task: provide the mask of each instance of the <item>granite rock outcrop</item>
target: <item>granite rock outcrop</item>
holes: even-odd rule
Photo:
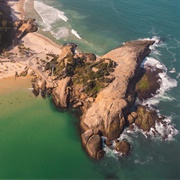
[[[144,59],[151,52],[149,47],[155,43],[151,40],[139,40],[125,43],[121,46],[109,52],[101,57],[96,57],[94,54],[78,52],[76,50],[77,45],[73,43],[68,43],[62,46],[60,55],[49,63],[47,68],[51,75],[51,67],[54,67],[53,70],[57,87],[53,88],[52,93],[53,100],[56,106],[62,108],[72,107],[81,109],[80,126],[82,131],[81,135],[82,143],[89,155],[95,159],[99,159],[104,156],[102,136],[106,138],[109,147],[115,139],[118,143],[114,148],[126,156],[130,152],[130,146],[126,140],[119,142],[116,139],[119,138],[125,127],[138,122],[140,118],[136,112],[132,112],[132,107],[136,99],[137,94],[136,89],[136,85],[140,79],[139,77],[142,71],[141,64]]]

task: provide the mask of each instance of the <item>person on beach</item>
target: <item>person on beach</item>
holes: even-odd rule
[[[15,75],[15,81],[17,76],[18,78],[18,72],[16,70]]]

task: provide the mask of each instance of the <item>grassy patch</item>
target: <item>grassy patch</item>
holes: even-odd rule
[[[102,59],[98,61],[87,62],[82,58],[78,58],[80,57],[75,58],[71,55],[68,55],[58,63],[55,59],[46,66],[51,67],[50,64],[55,64],[54,69],[54,74],[60,79],[67,76],[72,77],[72,80],[74,85],[79,84],[81,84],[83,88],[85,93],[89,96],[95,97],[99,91],[114,80],[110,75],[114,70],[115,66],[115,62],[110,59]]]
[[[138,91],[141,91],[139,92],[143,91],[148,90],[150,86],[150,83],[148,78],[145,74],[142,79],[137,83],[137,87]]]

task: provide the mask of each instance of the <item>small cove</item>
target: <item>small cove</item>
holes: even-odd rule
[[[10,84],[8,93],[1,93],[0,100],[1,105],[0,108],[0,159],[1,162],[0,167],[0,178],[26,178],[61,178],[65,179],[75,177],[82,178],[89,177],[93,178],[101,176],[93,170],[94,163],[92,163],[86,155],[81,145],[78,129],[78,118],[67,112],[59,112],[52,102],[50,98],[43,99],[43,98],[34,96],[29,88],[29,83],[21,83],[22,87],[16,86],[16,88],[12,87],[13,91],[10,90]],[[82,168],[86,166],[86,169]],[[82,169],[83,169],[83,173],[81,173]]]

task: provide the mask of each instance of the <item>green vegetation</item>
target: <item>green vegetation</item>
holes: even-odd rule
[[[58,62],[54,59],[46,65],[46,70],[51,70],[52,65],[54,64],[54,75],[56,75],[58,79],[59,79],[63,78],[67,76],[72,77],[73,85],[80,84],[83,86],[83,91],[90,96],[95,97],[99,91],[110,83],[114,80],[114,77],[110,76],[111,72],[113,72],[115,67],[115,62],[110,59],[101,59],[98,61],[87,62],[82,58],[76,57],[78,58],[74,58],[73,55],[68,55],[64,58],[59,62]]]
[[[148,78],[145,74],[142,79],[137,83],[136,88],[137,90],[141,92],[142,91],[148,90],[150,86]]]
[[[18,45],[19,53],[23,54],[21,55],[26,55],[30,53],[31,49],[28,47],[27,47],[22,43]]]

